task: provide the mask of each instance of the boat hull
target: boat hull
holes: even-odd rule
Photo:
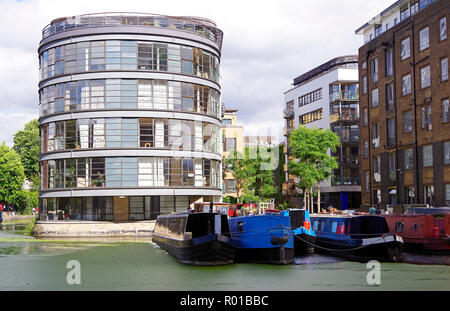
[[[152,241],[177,259],[180,263],[192,265],[211,266],[233,264],[235,257],[235,249],[229,243],[229,239],[226,237],[213,234],[205,237],[184,241],[169,239],[169,238],[156,235],[152,237]]]
[[[391,234],[383,237],[378,237],[363,239],[359,239],[355,241],[342,240],[342,241],[325,237],[316,236],[316,246],[315,251],[318,252],[327,253],[336,256],[345,258],[353,261],[366,262],[370,260],[375,260],[391,262],[398,262],[401,260],[401,256],[403,249],[403,240],[399,237]]]
[[[302,255],[314,253],[314,246],[316,242],[316,237],[306,233],[302,233],[300,234],[296,234],[294,237],[294,247],[295,255]]]

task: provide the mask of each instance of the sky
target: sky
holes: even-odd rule
[[[221,99],[226,108],[238,109],[238,122],[245,126],[245,135],[273,135],[278,139],[282,138],[284,98],[283,93],[289,89],[295,77],[338,56],[356,54],[363,43],[362,36],[355,35],[355,30],[393,3],[396,0],[271,0],[249,0],[205,1],[167,0],[163,1],[139,0],[24,0],[20,1],[0,0],[0,121],[0,141],[12,147],[14,133],[22,128],[26,122],[39,117],[38,94],[38,56],[37,51],[43,28],[52,20],[59,17],[102,12],[136,12],[183,16],[199,16],[212,19],[224,33],[220,70],[222,91]]]

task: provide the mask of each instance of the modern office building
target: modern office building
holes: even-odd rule
[[[361,142],[362,204],[428,204],[432,206],[450,206],[450,120],[449,105],[450,87],[448,79],[448,60],[450,48],[447,22],[450,17],[450,2],[446,0],[424,1],[405,1],[396,2],[357,30],[356,33],[364,36],[366,42],[359,50],[359,77],[362,91],[360,99],[361,113]]]
[[[234,153],[235,151],[243,155],[244,149],[244,129],[243,125],[238,124],[237,117],[237,109],[224,108],[224,111],[222,121],[223,149],[223,156],[224,160]],[[223,196],[228,197],[237,197],[236,180],[233,176],[232,172],[228,171],[225,166],[223,178]]]
[[[330,129],[340,137],[341,145],[333,155],[338,159],[339,167],[334,171],[331,179],[321,183],[321,202],[322,208],[330,206],[341,209],[358,208],[360,204],[359,151],[359,104],[358,59],[356,55],[349,55],[335,58],[309,71],[294,79],[293,87],[284,93],[286,107],[283,113],[286,123],[284,134],[286,138],[286,143],[284,147],[285,155],[285,162],[284,167],[286,184],[282,187],[285,195],[294,195],[296,191],[293,185],[297,178],[289,174],[288,163],[296,160],[290,155],[289,140],[289,134],[301,124],[310,128]]]
[[[157,215],[177,211],[184,211],[196,201],[217,201],[221,199],[221,164],[222,160],[220,86],[219,66],[223,33],[208,19],[196,17],[178,17],[148,14],[124,13],[107,13],[58,18],[45,27],[39,47],[40,79],[39,85],[41,150],[40,163],[42,190],[40,194],[40,220],[98,220],[121,221],[155,219]]]

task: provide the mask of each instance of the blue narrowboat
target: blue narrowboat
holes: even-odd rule
[[[227,215],[209,212],[211,213],[192,213],[161,215],[157,217],[153,234],[151,240],[172,255],[180,262],[184,264],[197,265],[218,265],[233,264],[235,256],[235,249],[231,246],[230,241],[231,236],[228,224],[228,219]]]
[[[289,209],[282,212],[282,214],[290,217],[290,222],[291,232],[294,238],[294,251],[295,255],[303,255],[315,252],[314,251],[315,239],[315,233],[311,227],[311,222],[309,212],[304,209]]]
[[[401,237],[393,233],[390,233],[385,217],[373,215],[334,215],[319,214],[311,216],[312,224],[312,228],[316,235],[316,244],[315,251],[326,252],[336,256],[344,257],[348,259],[362,262],[374,259],[382,261],[388,261],[395,262],[400,260],[403,247],[403,241]]]
[[[228,220],[231,233],[231,244],[236,250],[235,262],[247,262],[277,264],[289,264],[293,262],[294,258],[294,239],[290,232],[290,216],[282,215],[279,211],[273,210],[268,210],[265,214],[259,215],[252,215],[230,218]]]

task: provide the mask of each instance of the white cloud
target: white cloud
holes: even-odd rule
[[[223,50],[221,67],[222,75],[222,99],[227,107],[239,109],[239,120],[250,129],[264,133],[266,125],[271,125],[275,128],[282,128],[283,93],[287,90],[295,77],[337,56],[349,54],[357,54],[357,49],[362,43],[362,39],[354,34],[355,30],[391,4],[395,0],[342,0],[338,3],[333,0],[310,1],[286,0],[240,1],[236,0],[222,1],[144,1],[136,0],[119,1],[105,0],[94,1],[90,0],[64,1],[56,0],[26,0],[22,1],[0,0],[0,26],[3,32],[0,41],[0,116],[22,115],[27,117],[16,117],[15,121],[21,128],[26,121],[38,116],[38,61],[37,52],[42,30],[50,21],[58,17],[101,12],[139,12],[178,15],[203,16],[214,20],[224,32]],[[2,124],[0,140],[12,141],[11,130]]]

